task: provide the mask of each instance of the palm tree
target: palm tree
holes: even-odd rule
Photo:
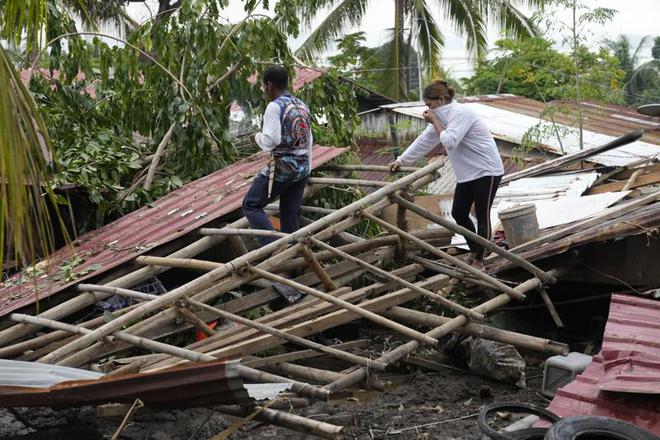
[[[654,38],[654,44],[651,51],[652,59],[636,68],[632,73],[629,80],[624,87],[625,98],[627,103],[639,105],[650,103],[656,103],[660,102],[660,35]]]
[[[611,50],[614,55],[619,61],[621,69],[626,72],[625,82],[627,83],[630,79],[639,61],[640,50],[645,46],[651,37],[650,34],[642,38],[634,50],[632,50],[632,45],[628,37],[624,35],[620,35],[616,40],[608,39],[604,40],[605,47]]]
[[[536,34],[536,30],[531,20],[515,7],[512,3],[524,3],[519,0],[440,0],[433,2],[426,0],[394,0],[394,26],[384,47],[389,51],[385,57],[389,62],[382,68],[391,70],[392,87],[387,88],[391,97],[399,100],[408,98],[407,75],[412,47],[419,53],[424,75],[427,79],[437,77],[440,73],[441,50],[444,45],[444,37],[441,28],[432,15],[432,6],[437,6],[440,13],[447,17],[454,30],[466,36],[466,47],[471,54],[478,57],[484,55],[487,48],[487,24],[490,18],[511,37],[525,37]],[[295,54],[310,62],[314,55],[325,50],[346,27],[359,25],[364,17],[370,4],[375,3],[368,0],[311,0],[301,11],[301,19],[308,27],[316,15],[328,8],[332,8],[323,21],[312,32]],[[545,0],[524,0],[528,6],[541,5]]]
[[[37,249],[52,249],[52,229],[44,196],[44,188],[52,203],[55,197],[44,183],[48,177],[48,168],[52,162],[48,133],[32,99],[4,48],[0,45],[0,261],[4,262],[3,253],[6,248],[12,248],[17,261],[30,262]],[[46,23],[48,0],[5,0],[0,3],[2,7],[0,37],[12,42],[19,42],[24,32],[27,36],[28,44],[38,41]]]

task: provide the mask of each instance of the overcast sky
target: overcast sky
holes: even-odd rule
[[[596,46],[605,38],[615,38],[621,34],[627,35],[635,44],[645,35],[660,36],[660,0],[583,0],[592,7],[605,7],[619,10],[613,20],[604,26],[593,26],[589,29],[590,39]],[[362,25],[346,31],[348,33],[360,30],[366,33],[368,46],[377,46],[385,42],[387,35],[386,30],[393,27],[393,12],[394,0],[372,0],[372,4],[365,15]],[[459,77],[468,76],[471,72],[471,60],[464,49],[464,39],[454,31],[446,20],[442,17],[440,12],[436,10],[434,15],[442,27],[446,42],[443,54],[443,64],[451,69],[454,76]],[[230,0],[229,7],[225,10],[227,18],[232,21],[237,21],[244,17],[243,2],[238,0]],[[128,7],[130,14],[140,21],[149,17],[149,12],[142,4],[133,4]],[[303,32],[299,38],[292,39],[290,43],[293,49],[297,48],[305,39],[307,32]],[[489,43],[493,43],[500,36],[492,25],[489,29]],[[570,11],[560,11],[555,15],[568,23],[571,16]],[[650,59],[650,44],[643,52],[643,59]],[[157,1],[148,1],[153,11],[157,11]],[[271,15],[275,1],[271,1],[271,11],[258,11]],[[429,4],[433,4],[434,0],[429,0]],[[558,34],[556,40],[562,39]]]

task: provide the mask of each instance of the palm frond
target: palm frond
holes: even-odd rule
[[[38,112],[32,98],[4,51],[0,46],[0,262],[8,239],[17,259],[24,261],[31,261],[37,250],[46,251],[52,250],[53,235],[47,207],[43,194],[45,187],[47,196],[54,202],[54,196],[45,183],[47,165],[52,161],[50,154],[50,143],[45,125]]]
[[[633,69],[638,63],[640,50],[641,51],[643,49],[652,37],[652,35],[645,35],[640,41],[636,48],[631,57],[631,61]]]
[[[416,0],[414,4],[413,23],[414,24],[412,32],[417,36],[417,45],[420,56],[419,66],[426,66],[425,71],[426,78],[433,78],[440,77],[442,71],[442,67],[440,62],[441,56],[441,51],[444,44],[444,38],[427,5],[426,1],[422,0]]]
[[[368,6],[369,0],[343,0],[336,6],[308,37],[302,45],[297,50],[295,54],[306,60],[311,60],[313,55],[326,50],[330,43],[333,42],[338,35],[349,26],[360,24]],[[328,4],[337,2],[322,1],[311,2],[315,5],[321,3]],[[313,15],[310,13],[303,13],[302,16],[308,19]]]
[[[532,20],[524,14],[512,4],[510,0],[489,0],[489,9],[499,28],[504,31],[506,36],[512,38],[523,38],[538,35],[538,30]]]
[[[485,54],[487,47],[487,37],[486,14],[480,3],[473,0],[443,0],[442,7],[444,16],[457,31],[466,36],[466,47],[469,52],[478,56]]]
[[[5,39],[12,43],[19,44],[25,35],[28,36],[27,42],[29,46],[33,44],[38,43],[47,23],[48,9],[48,1],[44,0],[5,0],[0,3],[0,15],[2,19],[0,22],[0,37]]]

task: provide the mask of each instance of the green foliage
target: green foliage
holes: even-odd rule
[[[337,69],[345,76],[365,87],[371,90],[380,91],[381,77],[376,71],[382,63],[381,57],[379,54],[379,48],[368,48],[364,44],[366,38],[364,31],[348,34],[336,40],[338,53],[328,58],[331,65]]]
[[[293,65],[286,38],[298,33],[297,0],[279,2],[275,8],[279,15],[277,22],[262,16],[249,17],[236,25],[221,24],[221,15],[226,2],[218,0],[192,0],[183,2],[178,12],[147,23],[131,34],[125,47],[109,46],[97,38],[88,44],[79,36],[71,36],[53,43],[49,50],[50,67],[60,72],[58,79],[48,81],[35,75],[31,85],[50,131],[60,167],[57,182],[82,186],[98,209],[96,217],[99,223],[109,215],[121,214],[150,202],[186,182],[204,175],[234,161],[238,155],[228,136],[230,104],[236,99],[247,108],[263,108],[265,104],[259,87],[247,79],[261,73],[269,61]],[[314,82],[301,96],[311,105],[317,124],[315,139],[326,144],[351,145],[353,130],[359,121],[355,114],[354,93],[330,71],[323,81]],[[141,189],[146,170],[143,160],[153,152],[171,126],[174,130],[151,188]],[[70,30],[64,20],[57,20],[59,28],[49,27],[49,38]],[[322,120],[327,120],[327,130],[319,127]],[[65,40],[67,51],[63,52],[60,45]],[[248,13],[254,5],[245,4]],[[220,81],[230,68],[232,72]]]
[[[307,84],[296,93],[309,107],[312,113],[313,121],[312,127],[314,143],[330,146],[352,146],[354,143],[356,127],[362,122],[357,114],[357,104],[355,87],[341,78],[336,70],[330,68],[320,78]]]
[[[553,49],[552,42],[542,38],[533,38],[523,41],[504,39],[496,42],[492,58],[480,60],[473,76],[464,82],[467,94],[510,93],[542,101],[575,98],[575,64],[570,56]],[[620,103],[625,72],[618,67],[618,60],[603,49],[593,52],[584,47],[580,47],[577,52],[582,80],[582,95],[583,99]]]

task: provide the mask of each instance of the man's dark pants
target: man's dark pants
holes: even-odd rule
[[[281,182],[276,180],[273,185],[271,197],[268,199],[268,177],[257,175],[243,201],[242,206],[244,213],[252,229],[273,230],[273,226],[264,211],[264,207],[279,196],[280,200],[279,209],[281,232],[292,233],[299,229],[300,210],[307,177],[295,182]],[[268,237],[258,237],[260,244],[264,246],[276,240],[276,238]]]

